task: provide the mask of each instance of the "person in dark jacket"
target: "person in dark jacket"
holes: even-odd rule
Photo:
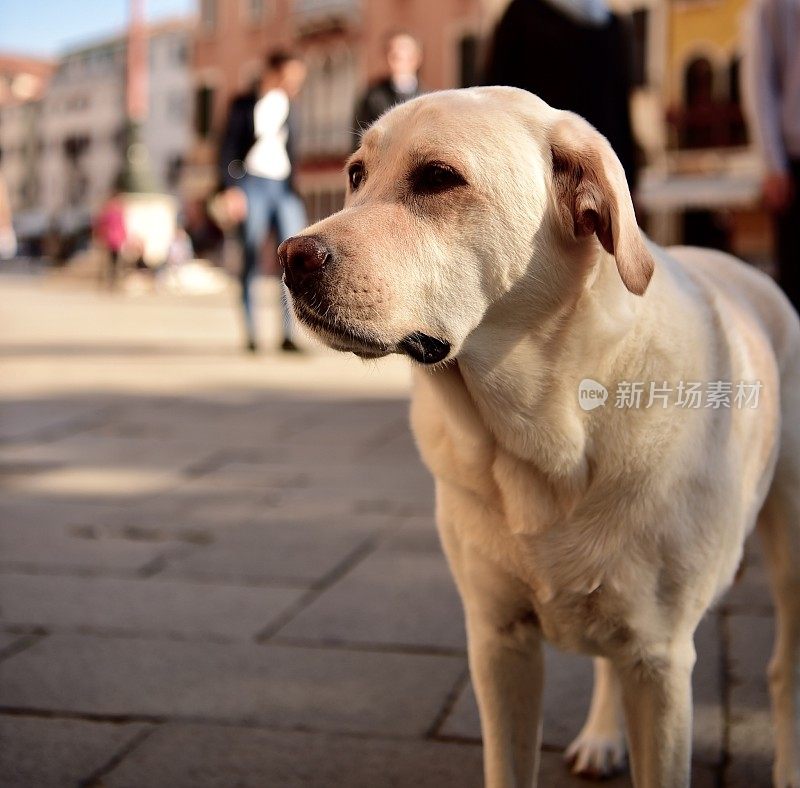
[[[636,183],[636,150],[631,126],[629,100],[632,84],[632,34],[626,21],[610,12],[603,0],[512,0],[496,29],[487,67],[486,84],[518,87],[534,93],[555,108],[574,112],[584,117],[607,138],[620,159],[631,189]]]
[[[223,200],[227,207],[227,214],[234,221],[242,221],[244,256],[241,277],[241,289],[246,335],[246,348],[254,353],[258,346],[252,299],[252,283],[259,269],[263,242],[270,228],[274,226],[279,243],[301,231],[307,224],[304,204],[292,185],[295,172],[291,141],[291,101],[299,92],[306,77],[306,67],[297,55],[281,50],[268,55],[264,76],[257,90],[233,99],[219,151],[219,165]],[[294,323],[285,288],[281,283],[284,337],[281,350],[297,351],[294,341]]]
[[[386,60],[388,68],[387,76],[370,85],[356,107],[353,124],[354,136],[354,148],[358,146],[361,134],[384,113],[395,105],[416,97],[422,93],[418,79],[418,74],[422,61],[422,44],[411,34],[403,31],[391,33],[386,39]]]
[[[778,281],[795,307],[800,313],[800,3],[796,0],[753,0],[750,9],[744,48],[743,91],[756,147],[762,157],[766,172],[762,185],[762,194],[765,208],[772,214],[775,230]]]

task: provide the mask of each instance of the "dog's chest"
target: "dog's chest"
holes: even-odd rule
[[[584,538],[573,515],[574,493],[567,488],[555,489],[541,472],[502,450],[488,433],[462,432],[449,426],[447,420],[426,415],[412,419],[423,458],[436,478],[440,520],[458,542],[490,559],[499,571],[512,575],[526,590],[522,603],[532,605],[547,637],[563,647],[601,654],[621,645],[628,636],[626,600],[613,590],[629,583],[618,574],[631,571],[632,563],[619,567],[618,545],[600,538]]]

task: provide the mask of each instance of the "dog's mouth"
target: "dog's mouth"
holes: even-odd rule
[[[374,359],[381,358],[393,353],[400,353],[408,356],[419,363],[427,365],[435,364],[446,359],[451,351],[450,343],[421,332],[412,332],[396,343],[386,343],[362,328],[345,323],[337,317],[322,317],[301,301],[295,299],[294,307],[299,320],[317,334],[328,346],[337,351],[350,352],[364,359]]]
[[[338,318],[323,318],[302,302],[294,299],[294,308],[299,320],[315,332],[332,349],[343,352],[351,352],[362,358],[369,359],[380,358],[397,351],[395,347],[385,343],[361,328],[344,323]]]

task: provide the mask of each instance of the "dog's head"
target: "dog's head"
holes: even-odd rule
[[[639,232],[622,168],[606,140],[579,116],[555,110],[529,93],[510,88],[476,88],[427,95],[389,111],[364,134],[361,146],[347,164],[348,192],[344,209],[282,244],[278,252],[298,317],[332,347],[370,358],[402,351],[421,363],[435,363],[454,356],[487,324],[487,314],[510,312],[494,307],[512,299],[530,316],[576,295],[605,251],[614,257],[623,284],[634,294],[644,293],[654,266]]]

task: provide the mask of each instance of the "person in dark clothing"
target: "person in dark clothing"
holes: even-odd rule
[[[621,161],[630,187],[634,188],[636,180],[636,150],[631,126],[629,102],[632,82],[632,34],[626,21],[609,12],[602,0],[512,0],[496,29],[486,72],[486,84],[518,87],[534,93],[555,108],[574,112],[584,117],[607,138]]]
[[[246,348],[253,353],[258,349],[257,337],[251,293],[253,280],[258,271],[263,243],[270,227],[274,226],[279,243],[301,231],[307,223],[304,205],[293,185],[296,169],[293,157],[290,102],[300,92],[307,71],[299,57],[284,51],[277,51],[268,55],[265,74],[257,90],[233,100],[219,152],[219,166],[223,200],[227,207],[226,212],[233,221],[242,221],[244,256],[241,278],[241,289],[246,335]],[[281,283],[284,339],[280,349],[287,351],[297,351],[293,335],[294,323],[285,288]]]
[[[773,217],[775,228],[778,281],[796,309],[800,313],[800,3],[795,0],[753,0],[750,9],[744,48],[743,91],[754,141],[765,165],[762,194],[765,207]]]
[[[418,79],[418,73],[422,60],[422,50],[420,42],[411,34],[404,32],[396,32],[389,35],[386,40],[386,59],[389,73],[386,77],[370,85],[356,107],[353,124],[354,136],[354,148],[358,146],[361,134],[384,113],[395,105],[416,97],[422,94]]]

